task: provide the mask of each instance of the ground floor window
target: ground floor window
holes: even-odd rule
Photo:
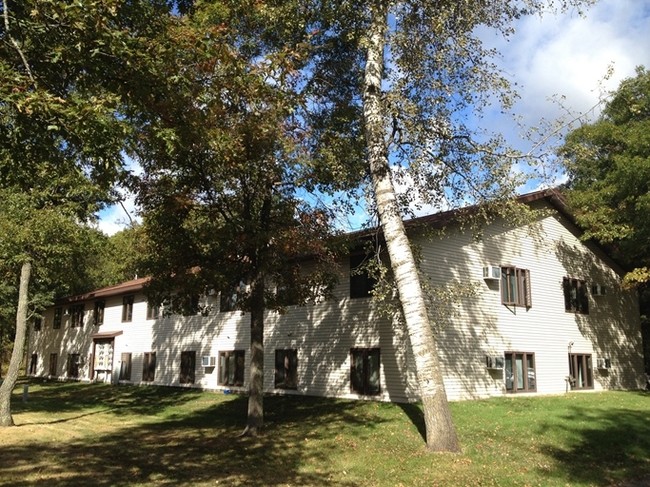
[[[232,351],[223,351],[219,352],[219,385],[237,386],[241,386],[244,384],[245,362],[245,351],[241,350],[236,350]]]
[[[131,379],[131,363],[132,353],[121,353],[121,362],[120,369],[119,380],[130,381]]]
[[[31,356],[29,370],[29,374],[32,375],[36,375],[37,371],[37,369],[38,357],[36,353],[33,353]]]
[[[181,354],[180,384],[193,384],[195,381],[196,351],[182,351]]]
[[[58,354],[56,353],[52,353],[50,354],[49,363],[49,375],[52,376],[56,377],[58,374]]]
[[[284,349],[286,350],[277,349],[275,352],[275,387],[285,389],[297,389],[297,349]]]
[[[536,378],[534,353],[524,352],[509,352],[505,354],[505,374],[506,390],[509,392],[532,392],[536,391]]]
[[[569,367],[572,384],[573,389],[589,389],[593,388],[593,383],[592,360],[591,354],[569,354]]]
[[[350,351],[351,357],[351,391],[365,395],[376,395],[380,394],[380,348],[355,348]]]
[[[142,381],[146,382],[150,382],[154,381],[155,377],[156,359],[156,352],[145,352],[143,358],[143,366]]]
[[[80,355],[77,353],[68,354],[67,367],[67,376],[71,378],[78,378],[79,376]]]

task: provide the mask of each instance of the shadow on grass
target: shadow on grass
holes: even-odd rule
[[[145,386],[139,387],[127,385],[118,387],[108,384],[94,384],[75,382],[42,381],[33,379],[28,381],[21,381],[15,390],[12,402],[12,411],[17,413],[25,411],[66,413],[83,412],[79,417],[102,412],[111,412],[115,414],[155,414],[170,406],[179,405],[194,399],[202,392],[198,389],[182,388],[163,388],[155,386]],[[19,399],[24,384],[29,384],[30,388],[29,397],[26,404]],[[59,420],[69,422],[73,417]],[[96,407],[98,411],[87,411]]]
[[[184,412],[179,408],[165,419],[162,415],[153,423],[135,424],[131,417],[123,427],[74,441],[49,444],[43,441],[3,446],[0,458],[0,485],[24,486],[38,483],[65,486],[93,485],[97,486],[143,484],[188,485],[208,484],[237,485],[328,485],[347,486],[355,483],[343,481],[327,460],[342,447],[337,440],[342,427],[359,426],[359,440],[364,441],[364,426],[385,421],[357,402],[304,397],[265,397],[266,423],[264,434],[256,438],[238,437],[245,422],[247,398],[243,396],[215,396],[205,398],[207,407]],[[65,384],[60,391],[64,398],[69,394],[85,395],[88,400],[96,393],[96,406],[104,408],[108,405],[123,404],[124,413],[137,414],[141,411],[151,411],[157,395],[168,396],[167,403],[182,404],[192,392],[163,390],[156,393],[154,388],[112,388],[108,391],[92,386],[66,388]],[[56,391],[44,389],[44,396],[52,395],[46,413],[60,414],[54,407]],[[104,421],[120,420],[109,415]]]
[[[426,428],[423,411],[420,405],[413,403],[394,403],[402,410],[417,429],[423,440],[426,444]]]
[[[596,409],[575,406],[557,422],[541,424],[540,432],[552,429],[561,429],[569,438],[564,447],[548,446],[543,447],[543,452],[555,460],[560,466],[560,472],[574,482],[579,482],[591,485],[608,485],[626,479],[635,478],[650,474],[650,392],[637,392],[647,400],[647,410],[638,410],[619,408]]]

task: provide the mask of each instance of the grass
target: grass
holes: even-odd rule
[[[238,438],[245,420],[246,397],[167,388],[32,382],[28,402],[22,403],[22,386],[17,387],[12,407],[17,426],[0,432],[0,485],[23,486],[38,484],[72,486],[156,485],[365,486],[595,486],[614,485],[650,474],[650,394],[642,392],[611,392],[528,398],[508,398],[452,403],[452,410],[464,450],[461,454],[430,454],[423,445],[421,413],[417,406],[303,397],[266,397],[266,425],[264,434],[257,438]]]

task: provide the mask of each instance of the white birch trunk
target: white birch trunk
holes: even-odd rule
[[[385,237],[388,252],[414,357],[419,392],[423,404],[427,447],[435,451],[459,451],[459,445],[448,404],[442,376],[435,337],[428,318],[425,300],[414,258],[397,205],[395,192],[391,176],[385,139],[385,128],[382,107],[381,93],[388,8],[387,3],[379,0],[374,5],[371,13],[372,17],[368,40],[364,82],[363,105],[370,172],[381,226]]]
[[[20,279],[18,303],[16,319],[16,332],[14,345],[7,373],[3,382],[0,386],[0,426],[13,426],[14,424],[11,412],[11,396],[19,375],[19,370],[23,355],[26,334],[27,322],[28,300],[28,292],[32,266],[30,262],[25,262],[22,266]]]

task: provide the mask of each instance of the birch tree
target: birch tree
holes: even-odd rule
[[[480,128],[480,112],[495,101],[508,110],[515,95],[494,63],[496,53],[483,47],[479,33],[488,29],[506,37],[513,32],[513,23],[523,15],[539,14],[548,9],[575,7],[591,2],[578,0],[554,1],[534,0],[485,2],[475,1],[392,1],[371,0],[364,2],[323,2],[322,10],[338,12],[324,30],[326,37],[334,32],[353,42],[363,61],[356,67],[358,75],[344,78],[354,83],[362,105],[362,117],[371,190],[385,240],[414,357],[419,393],[423,403],[428,448],[435,451],[458,451],[460,447],[447,403],[435,336],[430,322],[416,264],[402,220],[414,198],[422,204],[444,207],[506,199],[522,181],[512,170],[514,163],[522,160],[515,152],[507,149],[501,136]],[[395,192],[395,181],[410,186],[406,197]],[[349,56],[353,63],[345,69],[355,71],[355,56]]]

